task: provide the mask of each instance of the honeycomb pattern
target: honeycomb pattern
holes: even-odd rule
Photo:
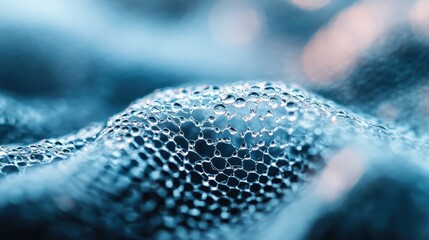
[[[86,145],[94,141],[97,135],[102,129],[102,124],[94,124],[75,133],[67,135],[61,138],[53,139],[47,139],[31,145],[25,146],[12,147],[0,146],[0,177],[13,173],[23,173],[29,167],[40,166],[49,163],[67,159],[77,151],[81,149]]]
[[[12,185],[19,189],[0,199],[0,224],[5,227],[4,236],[17,235],[14,226],[19,225],[21,234],[35,222],[44,227],[31,230],[33,234],[39,234],[44,237],[81,238],[181,239],[228,238],[249,236],[263,226],[273,214],[291,200],[298,189],[323,167],[327,155],[356,134],[392,138],[397,135],[387,128],[346,112],[336,105],[308,94],[297,87],[276,83],[244,83],[218,87],[212,86],[203,86],[162,90],[135,102],[123,112],[111,118],[103,129],[94,128],[66,139],[64,145],[53,147],[55,153],[64,154],[64,149],[76,148],[87,143],[84,151],[77,151],[66,164],[10,179],[4,184],[0,184],[0,191]],[[52,142],[46,141],[23,152],[17,152],[13,159],[22,158],[27,163],[32,161],[36,153],[44,157]],[[28,219],[28,214],[19,214],[24,207],[34,218]],[[30,186],[39,185],[45,186],[35,190]],[[95,140],[81,140],[96,135]],[[8,218],[14,218],[14,224]]]

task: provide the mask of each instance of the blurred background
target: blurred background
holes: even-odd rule
[[[49,0],[0,1],[0,139],[0,144],[33,141],[62,135],[96,121],[104,121],[113,114],[122,110],[131,102],[159,88],[201,83],[218,84],[241,80],[265,81],[274,80],[297,83],[307,89],[345,106],[360,114],[372,116],[389,125],[408,130],[418,138],[426,138],[429,115],[429,0],[280,0],[276,1],[236,0],[203,1],[191,0],[65,0],[61,1]],[[312,193],[285,212],[285,217],[271,228],[282,231],[271,231],[273,238],[284,239],[284,232],[303,235],[310,239],[343,239],[348,236],[399,239],[425,239],[428,235],[429,213],[425,203],[429,195],[425,186],[428,176],[415,166],[390,166],[392,162],[408,162],[409,156],[385,156],[386,153],[362,157],[362,151],[346,149],[333,158],[348,164],[338,166],[335,160],[321,175],[321,185],[327,175],[327,189],[346,189],[351,191],[342,202],[329,207],[319,199],[333,202],[331,194],[313,197]],[[361,166],[360,158],[385,159],[383,164],[370,167]],[[311,228],[308,222],[311,217],[302,216],[302,209],[319,218]],[[305,226],[313,230],[304,233],[299,230]],[[382,210],[372,216],[371,208]],[[328,213],[318,215],[323,207]],[[381,170],[373,175],[373,168]],[[345,223],[338,229],[338,223]]]
[[[217,1],[173,0],[128,0],[112,1],[102,0],[44,1],[15,0],[0,2],[0,91],[21,101],[43,102],[47,99],[54,115],[61,114],[62,124],[68,126],[54,131],[43,131],[50,135],[58,135],[84,126],[93,121],[102,120],[126,107],[130,102],[158,88],[193,83],[219,83],[237,80],[279,80],[298,83],[306,88],[353,109],[414,130],[416,134],[423,135],[429,112],[428,102],[429,50],[429,0],[341,0],[305,0],[259,1],[225,0]]]

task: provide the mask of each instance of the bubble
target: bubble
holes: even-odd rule
[[[230,95],[228,95],[223,99],[223,103],[228,105],[234,103],[235,99],[234,95],[228,94]]]
[[[175,111],[179,111],[183,108],[181,104],[176,102],[176,103],[173,104],[173,110]]]
[[[252,92],[248,94],[248,97],[249,101],[258,101],[260,96],[257,92]]]
[[[298,103],[294,101],[288,101],[286,104],[286,110],[293,112],[298,110],[299,106],[298,108]]]
[[[213,123],[216,119],[214,116],[209,116],[208,119],[209,122]]]
[[[222,115],[226,113],[226,108],[223,104],[219,104],[214,106],[214,110],[215,114]]]
[[[31,145],[22,147],[6,148],[0,146],[0,169],[7,167],[6,169],[13,169],[14,171],[7,170],[3,171],[0,171],[0,176],[5,175],[28,172],[34,167],[47,164],[51,162],[66,159],[78,151],[82,149],[88,144],[92,142],[95,137],[102,129],[103,124],[94,124],[79,131],[56,139],[47,139]],[[2,157],[2,154],[6,155],[8,158]]]
[[[270,86],[266,86],[268,87],[264,87],[266,88],[264,89],[266,94],[270,96],[276,95],[275,94],[275,88]]]
[[[244,106],[246,102],[244,98],[237,98],[234,102],[234,106],[237,107],[242,107]]]
[[[155,126],[158,122],[158,120],[154,117],[150,116],[152,117],[148,117],[148,119],[147,119],[149,123],[153,126]]]
[[[279,99],[275,97],[271,97],[269,101],[270,106],[274,109],[278,107],[280,103]]]

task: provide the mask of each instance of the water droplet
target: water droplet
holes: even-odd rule
[[[271,96],[275,94],[275,88],[270,86],[266,87],[265,87],[264,91],[265,90],[268,96],[269,94]]]
[[[214,113],[220,115],[222,115],[226,113],[226,107],[222,104],[218,104],[214,106]]]
[[[274,108],[276,108],[279,104],[279,102],[278,98],[274,97],[271,97],[270,100],[269,105]]]
[[[164,134],[168,135],[170,133],[170,129],[166,128],[164,128],[163,131]]]
[[[284,92],[281,94],[281,98],[286,100],[290,99],[290,94],[286,92]]]
[[[151,116],[152,117],[148,117],[147,121],[148,119],[148,121],[152,126],[157,125],[158,121],[155,117]]]
[[[151,112],[156,113],[160,112],[160,109],[159,108],[155,106],[156,107],[152,107],[151,110]],[[121,121],[118,119],[117,119],[117,120]]]
[[[259,94],[255,92],[252,92],[248,94],[249,101],[258,101],[260,96],[259,95]]]
[[[298,104],[294,101],[290,101],[288,102],[287,102],[286,106],[286,110],[293,112],[297,110],[298,110]]]
[[[235,108],[236,107],[240,107],[244,106],[246,102],[245,99],[241,98],[237,98],[234,103]]]
[[[176,111],[180,111],[182,109],[182,105],[176,102],[176,103],[173,104],[173,110]]]
[[[234,128],[232,127],[229,129],[230,133],[234,135],[235,133],[236,135],[238,131]]]
[[[223,103],[226,104],[230,104],[234,103],[235,98],[234,97],[233,95],[228,95],[223,99]]]
[[[220,157],[221,156],[221,152],[219,150],[215,150],[214,154],[216,157]]]

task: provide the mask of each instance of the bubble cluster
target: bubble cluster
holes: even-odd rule
[[[23,146],[0,146],[0,177],[13,173],[24,172],[29,167],[41,166],[48,163],[59,161],[69,158],[69,157],[89,143],[93,142],[98,134],[102,129],[102,124],[95,124],[82,129],[74,134],[70,134],[60,138],[54,139],[46,139],[31,145]]]
[[[16,179],[15,185],[22,189],[18,192],[4,199],[13,198],[14,209],[24,205],[27,211],[35,210],[38,221],[45,221],[44,233],[50,236],[81,237],[119,236],[130,238],[169,238],[190,239],[231,237],[250,227],[255,231],[274,213],[292,199],[296,191],[323,167],[327,155],[354,133],[386,136],[392,133],[386,127],[381,130],[371,122],[358,117],[325,100],[315,97],[296,87],[278,83],[244,83],[218,87],[214,86],[202,86],[162,90],[135,102],[123,112],[111,118],[99,133],[94,129],[76,135],[63,141],[61,146],[54,146],[55,152],[49,150],[57,141],[44,141],[32,148],[15,148],[13,159],[23,159],[26,164],[54,157],[72,154],[78,146],[88,143],[88,150],[73,155],[66,165],[46,170]],[[33,191],[24,181],[40,182],[47,186],[37,198],[29,198],[25,191]],[[0,200],[0,213],[11,207],[8,200]],[[72,224],[73,231],[65,232],[57,231]],[[12,216],[17,219],[26,218],[19,215]],[[87,138],[97,135],[94,141]],[[11,183],[0,185],[0,189]],[[48,173],[56,172],[51,178]]]
[[[128,156],[137,155],[136,164],[141,166],[145,180],[158,187],[154,189],[156,193],[166,199],[164,212],[173,213],[169,225],[162,221],[157,228],[175,231],[181,226],[205,231],[210,227],[241,222],[248,223],[260,216],[255,213],[269,211],[281,202],[289,200],[287,196],[323,165],[321,154],[326,146],[319,142],[322,133],[313,129],[329,122],[330,113],[299,94],[289,93],[279,86],[270,84],[259,84],[225,88],[209,87],[201,87],[162,91],[135,103],[123,113],[111,119],[102,135],[116,141],[120,139],[123,144],[122,149]],[[310,110],[321,119],[311,118],[304,124],[299,123]],[[286,107],[292,104],[306,104],[310,104],[306,107]],[[290,115],[295,115],[294,119],[290,120]]]

